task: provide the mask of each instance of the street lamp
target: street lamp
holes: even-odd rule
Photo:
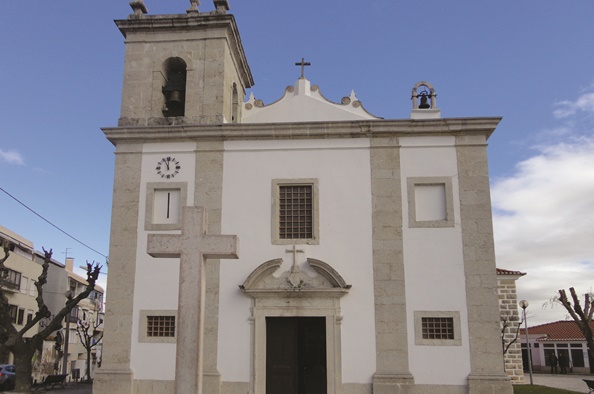
[[[528,329],[526,313],[526,309],[529,305],[528,301],[524,300],[520,300],[519,305],[523,311],[523,317],[525,325],[525,333],[527,348],[529,366],[530,384],[531,385],[533,385],[532,362],[531,351],[528,335]]]

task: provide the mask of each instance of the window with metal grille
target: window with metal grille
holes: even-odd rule
[[[147,316],[147,337],[175,337],[175,316]]]
[[[312,185],[279,185],[279,239],[309,239],[313,238],[313,189]]]
[[[447,317],[422,317],[422,335],[423,339],[454,339],[454,322],[453,318]]]

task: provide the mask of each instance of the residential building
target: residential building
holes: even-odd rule
[[[7,269],[5,280],[0,281],[0,285],[7,296],[10,306],[10,319],[14,326],[19,330],[23,328],[27,322],[31,321],[38,309],[36,300],[37,294],[35,283],[42,271],[42,267],[33,260],[33,254],[34,248],[32,242],[17,234],[1,226],[0,227],[0,241],[9,241],[13,247],[7,260],[4,264]],[[7,349],[0,347],[0,363],[13,363],[14,357]],[[29,329],[24,335],[24,337],[31,337],[38,332],[38,325],[36,324]]]
[[[72,379],[78,380],[85,377],[87,361],[87,350],[84,343],[90,345],[98,343],[90,349],[91,374],[90,378],[92,378],[100,360],[101,346],[100,340],[103,334],[103,303],[104,291],[101,286],[95,284],[95,289],[72,310],[69,319],[69,330],[66,336],[69,345],[64,347],[64,351],[67,351],[68,355],[63,361],[67,361],[66,369],[62,364],[62,373],[68,373]],[[65,270],[68,277],[68,286],[67,291],[71,292],[68,296],[75,297],[86,289],[88,283],[86,279],[74,272],[74,258],[67,258],[66,263]],[[86,338],[88,336],[88,343]]]
[[[79,322],[96,327],[91,333],[94,341],[100,340],[103,329],[103,298],[104,290],[97,285],[89,297],[83,300],[71,311],[68,335],[64,328],[53,333],[45,339],[42,352],[35,356],[33,370],[33,381],[41,381],[45,376],[63,372],[73,376],[84,376],[86,365],[86,351],[80,341],[76,328]],[[44,253],[35,250],[32,242],[9,230],[0,226],[0,241],[8,240],[12,246],[9,258],[4,264],[7,269],[6,279],[0,284],[8,297],[11,308],[11,319],[16,328],[20,329],[33,318],[38,309],[36,298],[38,293],[35,284],[43,269]],[[87,283],[85,279],[73,271],[73,259],[67,259],[66,266],[52,258],[48,266],[47,281],[43,288],[43,300],[53,316],[43,319],[27,331],[24,336],[30,337],[38,333],[40,327],[44,327],[64,306],[69,295],[75,296],[84,290]],[[6,348],[0,348],[0,363],[13,363],[14,357]],[[100,357],[100,344],[92,349],[91,359],[94,371]],[[64,339],[68,337],[68,358],[64,357]],[[56,348],[56,341],[61,344]],[[62,365],[66,360],[66,368]]]

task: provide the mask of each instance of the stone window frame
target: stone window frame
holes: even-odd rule
[[[178,332],[179,322],[178,317],[177,310],[140,310],[139,315],[139,330],[138,341],[141,343],[176,343]],[[175,317],[176,324],[175,331],[175,335],[172,337],[155,337],[147,335],[148,324],[148,316],[171,316]]]
[[[272,179],[272,213],[271,218],[272,240],[272,244],[277,245],[298,245],[302,244],[317,245],[320,243],[319,234],[319,180],[316,178],[296,178],[292,179]],[[312,218],[312,229],[313,237],[305,239],[280,239],[279,226],[280,222],[279,213],[280,198],[279,194],[280,186],[304,186],[303,185],[312,186],[312,203],[313,207]]]
[[[166,224],[164,223],[153,223],[153,215],[155,191],[160,190],[167,190],[176,189],[180,190],[180,214],[181,212],[181,208],[187,205],[187,191],[188,187],[187,182],[149,182],[146,186],[145,230],[146,231],[156,231],[179,230],[181,229],[181,217],[179,223]]]
[[[420,346],[461,346],[462,344],[461,330],[460,313],[459,311],[414,311],[414,321],[415,345]],[[452,318],[454,327],[454,339],[424,339],[422,329],[422,318]]]
[[[410,228],[440,228],[455,227],[453,188],[451,177],[409,177],[407,180],[408,216],[408,224]],[[446,211],[446,220],[417,220],[416,215],[416,204],[415,187],[418,185],[445,185]]]

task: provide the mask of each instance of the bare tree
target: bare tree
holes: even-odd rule
[[[500,317],[501,325],[501,332],[502,350],[504,355],[508,352],[509,348],[518,340],[521,327],[523,319],[518,320],[517,316],[506,315]]]
[[[84,291],[74,297],[68,299],[64,307],[53,317],[43,298],[43,287],[47,282],[47,275],[52,254],[52,250],[48,251],[44,250],[44,261],[42,265],[42,272],[34,284],[37,290],[37,295],[36,299],[38,310],[31,321],[28,321],[19,331],[12,323],[10,317],[10,307],[7,295],[3,287],[8,271],[4,264],[9,257],[12,246],[7,240],[1,244],[5,255],[0,261],[0,344],[13,353],[15,366],[17,371],[15,391],[27,393],[31,391],[32,383],[32,359],[36,351],[42,351],[43,340],[56,330],[61,329],[63,320],[81,300],[87,297],[93,290],[101,268],[98,264],[87,264],[87,285]],[[23,335],[37,324],[42,319],[49,319],[47,326],[28,339]]]
[[[86,380],[89,381],[91,380],[91,367],[90,369],[91,361],[91,352],[92,348],[96,346],[101,340],[103,336],[103,333],[100,334],[99,338],[96,339],[94,335],[98,328],[102,323],[99,319],[88,321],[79,319],[77,322],[77,333],[82,345],[85,349],[87,354],[86,373]]]
[[[578,296],[574,288],[572,287],[569,289],[573,305],[568,298],[564,289],[558,291],[559,295],[556,300],[564,307],[578,326],[585,338],[589,352],[590,358],[592,361],[594,358],[594,342],[592,328],[592,322],[594,311],[593,305],[594,298],[594,294],[590,293],[584,294],[584,306],[582,307]]]

